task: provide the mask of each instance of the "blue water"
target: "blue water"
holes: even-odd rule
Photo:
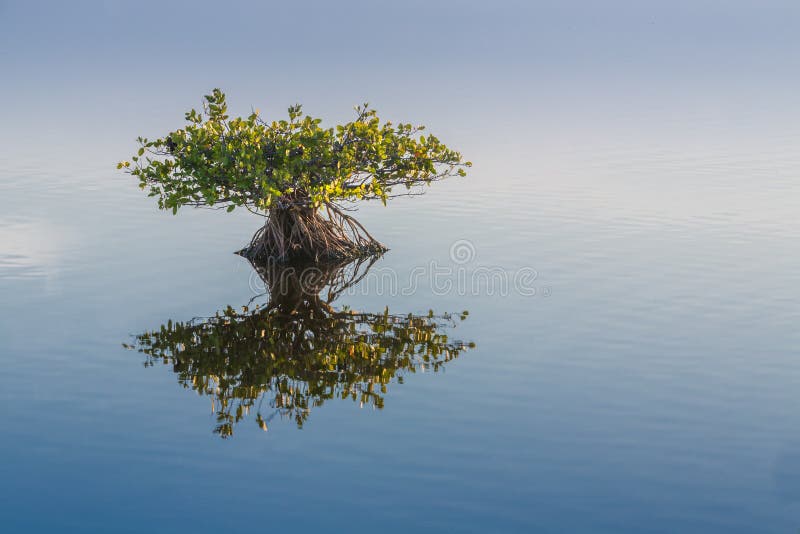
[[[4,116],[0,129],[0,401],[0,529],[4,532],[220,532],[244,530],[431,532],[795,532],[800,526],[800,181],[797,8],[793,3],[681,3],[659,8],[613,2],[606,9],[539,3],[416,5],[396,7],[220,7],[230,37],[217,33],[211,6],[176,8],[49,7],[40,15],[24,5],[0,5]],[[366,99],[392,120],[421,122],[476,163],[468,177],[434,185],[426,196],[360,209],[358,219],[391,250],[372,268],[376,275],[336,300],[336,305],[381,313],[471,312],[451,333],[477,345],[434,373],[419,370],[389,384],[382,411],[336,398],[312,410],[303,429],[277,416],[264,433],[250,417],[241,422],[230,439],[217,437],[210,398],[181,387],[170,365],[144,368],[145,356],[122,347],[143,332],[248,302],[260,289],[248,262],[231,253],[245,245],[260,222],[248,214],[184,210],[176,218],[156,207],[113,163],[130,155],[137,135],[156,135],[180,125],[183,113],[214,85],[227,90],[233,113],[248,113],[251,105],[271,115],[300,99],[309,112],[332,121],[347,120],[351,106]],[[510,281],[508,291],[479,277],[488,272]],[[425,273],[409,291],[391,291],[387,278],[406,289],[415,272]],[[289,32],[293,22],[306,21],[307,42]]]

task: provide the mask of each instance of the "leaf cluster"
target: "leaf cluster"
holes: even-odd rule
[[[225,93],[216,88],[204,100],[202,111],[193,109],[185,114],[186,125],[158,139],[138,138],[140,147],[130,161],[122,161],[117,165],[139,179],[140,187],[157,199],[160,208],[176,211],[183,206],[210,206],[231,210],[241,206],[255,212],[293,205],[319,207],[325,204],[362,200],[386,200],[395,196],[420,193],[420,187],[449,176],[463,175],[470,163],[463,161],[461,154],[448,148],[434,136],[422,134],[424,127],[401,123],[381,122],[376,112],[366,104],[356,107],[356,120],[326,129],[319,119],[304,115],[300,104],[288,108],[288,118],[267,122],[256,110],[247,117],[229,118]]]

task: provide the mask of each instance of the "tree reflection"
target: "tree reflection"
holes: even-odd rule
[[[172,367],[181,385],[211,398],[217,422],[214,432],[223,437],[232,436],[235,425],[253,413],[257,424],[264,430],[276,415],[294,420],[301,428],[314,408],[333,398],[347,399],[379,409],[383,407],[388,384],[420,369],[435,372],[473,344],[450,340],[445,332],[467,317],[467,313],[435,315],[391,314],[388,309],[377,313],[356,311],[347,307],[337,309],[330,305],[341,293],[365,277],[375,258],[363,258],[351,263],[332,263],[308,267],[271,263],[254,266],[268,289],[269,299],[265,305],[251,303],[239,309],[229,307],[208,318],[197,318],[187,322],[168,322],[158,330],[138,335],[131,346],[146,355],[146,367],[161,362]]]

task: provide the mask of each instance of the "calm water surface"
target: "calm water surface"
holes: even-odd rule
[[[214,74],[167,75],[164,86],[115,76],[113,52],[129,59],[133,45],[94,50],[83,37],[60,36],[70,46],[58,53],[33,49],[3,57],[5,70],[18,82],[2,89],[8,118],[0,128],[0,365],[0,423],[0,530],[11,532],[222,532],[242,530],[433,532],[795,532],[800,526],[800,154],[800,107],[797,100],[797,45],[783,29],[798,13],[775,11],[760,18],[739,5],[722,34],[697,29],[718,15],[694,10],[688,19],[634,11],[626,20],[597,22],[609,44],[597,49],[580,29],[594,24],[551,9],[547,19],[578,40],[565,49],[551,48],[566,68],[519,51],[561,41],[556,30],[534,37],[507,37],[517,5],[496,16],[477,10],[489,51],[463,41],[478,64],[451,79],[433,77],[425,90],[376,66],[373,78],[337,72],[307,47],[296,52],[318,66],[318,74],[268,58],[281,74],[241,74],[248,52]],[[113,163],[130,155],[136,137],[175,128],[203,91],[220,84],[228,91],[234,113],[248,113],[251,104],[273,114],[300,98],[315,115],[343,121],[351,105],[366,98],[391,119],[421,121],[476,163],[469,177],[435,185],[426,196],[360,209],[359,220],[391,250],[372,267],[371,276],[335,300],[335,307],[380,313],[470,312],[448,335],[476,344],[435,372],[421,365],[388,384],[381,409],[349,399],[331,399],[311,409],[301,430],[291,418],[272,417],[265,433],[251,412],[226,440],[217,435],[213,399],[182,385],[171,364],[145,367],[146,356],[122,347],[143,332],[248,303],[264,285],[246,261],[231,253],[245,244],[260,222],[248,214],[185,210],[176,217],[158,210]],[[677,28],[704,44],[698,57],[684,38],[673,56],[667,43]],[[657,70],[641,57],[613,54],[642,43],[661,61]],[[39,28],[29,14],[5,8],[16,32]],[[651,17],[662,27],[615,38],[614,28],[649,24]],[[96,39],[134,44],[132,21],[115,41],[105,29]],[[486,272],[510,280],[509,290],[486,283]],[[408,69],[400,52],[384,42],[380,49]],[[98,27],[120,18],[99,9]],[[441,39],[446,60],[462,61]],[[240,37],[230,49],[243,50],[249,38]]]

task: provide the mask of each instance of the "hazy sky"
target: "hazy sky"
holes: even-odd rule
[[[169,2],[0,2],[0,98],[4,103],[0,137],[0,161],[40,155],[45,145],[50,153],[87,157],[101,149],[113,152],[140,133],[158,133],[175,126],[188,106],[197,105],[203,93],[218,86],[228,91],[233,112],[247,112],[253,105],[268,113],[282,112],[288,104],[303,102],[307,111],[335,121],[349,117],[352,105],[367,100],[391,118],[430,123],[440,132],[477,136],[489,131],[517,144],[520,138],[565,127],[572,132],[632,114],[669,118],[678,112],[719,113],[726,121],[757,106],[760,118],[795,115],[800,66],[800,4],[796,1],[639,1],[559,2],[518,1],[494,2]],[[539,133],[528,133],[535,123]]]

